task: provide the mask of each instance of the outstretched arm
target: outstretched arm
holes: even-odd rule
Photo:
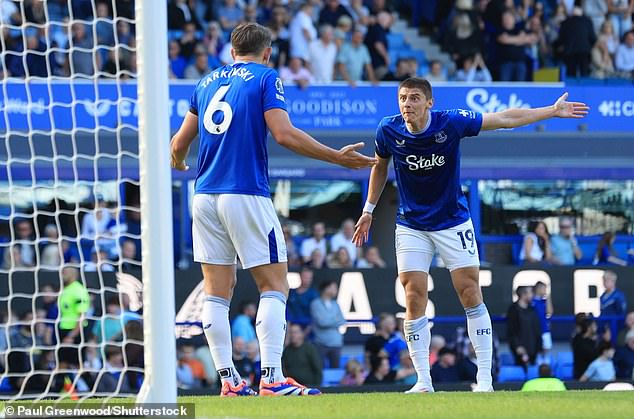
[[[568,93],[564,93],[552,106],[530,109],[508,109],[504,111],[493,113],[485,113],[483,116],[483,121],[481,130],[494,130],[502,128],[515,128],[555,117],[564,118],[573,118],[577,119],[582,118],[588,113],[589,108],[586,104],[579,102],[567,102]]]
[[[189,168],[185,162],[191,144],[198,134],[198,115],[188,111],[180,128],[172,138],[171,143],[171,167],[177,170],[183,171]]]
[[[277,143],[299,154],[312,158],[338,164],[345,167],[359,169],[357,168],[371,167],[376,163],[376,159],[361,154],[356,151],[363,147],[365,143],[359,143],[346,146],[339,150],[335,150],[320,143],[312,137],[301,130],[294,127],[291,123],[286,111],[278,108],[274,108],[265,112],[265,119],[268,127]]]
[[[369,183],[367,202],[374,206],[378,203],[387,180],[389,164],[389,159],[376,155],[378,163],[372,168],[370,176]],[[357,247],[361,247],[368,240],[368,235],[372,220],[372,215],[370,212],[366,212],[364,207],[364,211],[356,225],[352,240]]]

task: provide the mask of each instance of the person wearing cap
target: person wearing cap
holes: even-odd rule
[[[634,330],[628,332],[625,338],[625,345],[617,349],[614,358],[614,362],[616,370],[616,375],[617,379],[624,379],[631,380],[633,379],[634,361]]]

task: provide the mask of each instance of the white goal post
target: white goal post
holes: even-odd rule
[[[142,231],[143,252],[142,256],[144,315],[145,379],[138,397],[138,402],[151,403],[176,403],[176,351],[175,344],[174,271],[173,251],[171,175],[169,163],[169,114],[167,30],[167,1],[136,0],[138,90],[139,118],[139,152]]]

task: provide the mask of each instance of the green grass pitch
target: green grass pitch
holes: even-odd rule
[[[336,394],[308,397],[283,397],[279,398],[261,397],[239,398],[199,397],[180,397],[179,402],[196,404],[196,418],[309,418],[330,419],[375,418],[396,419],[400,418],[479,419],[564,419],[601,419],[634,418],[634,392],[572,391],[561,393],[529,393],[501,391],[493,393],[439,392],[440,393],[410,395],[394,393],[374,393]]]

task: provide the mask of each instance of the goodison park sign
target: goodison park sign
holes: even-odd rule
[[[126,81],[119,84],[109,81],[101,81],[97,84],[81,81],[31,82],[26,84],[21,80],[7,80],[5,89],[0,90],[0,131],[12,131],[94,129],[98,127],[108,129],[127,128],[136,129],[138,125],[136,81]],[[446,83],[433,87],[437,109],[459,108],[480,112],[496,112],[512,107],[524,108],[551,104],[565,90],[569,92],[571,99],[588,103],[593,111],[583,120],[551,120],[540,123],[539,130],[576,132],[580,130],[611,132],[632,132],[634,127],[634,86],[565,86],[558,84],[497,84],[469,85],[457,83]],[[320,130],[335,129],[342,132],[374,131],[382,117],[397,113],[396,84],[389,83],[379,86],[362,85],[354,89],[344,85],[312,86],[302,90],[293,86],[284,87],[287,107],[295,126],[307,130]],[[189,99],[194,87],[194,82],[171,82],[169,105],[171,129],[177,129],[189,108]],[[535,125],[519,129],[528,131],[535,130]]]

